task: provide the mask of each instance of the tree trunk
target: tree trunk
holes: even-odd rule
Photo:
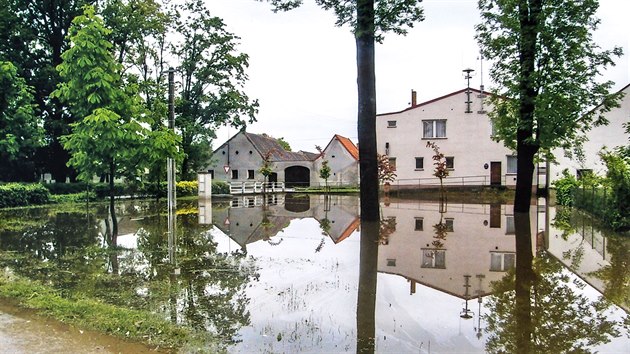
[[[374,0],[357,0],[357,25],[355,37],[356,41],[357,57],[358,112],[358,140],[359,144],[361,215],[362,221],[379,221],[379,192],[377,161],[376,128],[376,100],[375,75],[374,4]]]
[[[516,323],[518,329],[516,333],[516,353],[520,353],[527,354],[532,352],[533,329],[531,309],[531,294],[533,282],[535,278],[532,266],[533,259],[532,240],[530,217],[529,213],[515,213],[514,217],[515,219],[516,264],[515,275],[515,309],[514,311]]]
[[[359,282],[357,300],[357,342],[356,353],[375,353],[375,308],[377,285],[378,243],[380,227],[380,221],[374,221],[366,222],[362,221],[361,226],[360,255],[360,267]]]
[[[110,162],[109,190],[110,198],[109,209],[110,207],[110,213],[112,220],[112,232],[111,236],[112,246],[116,246],[117,242],[118,228],[117,220],[115,210],[115,187],[114,183],[115,173],[115,167],[114,162]]]
[[[529,213],[532,190],[532,186],[534,167],[534,156],[538,150],[538,146],[534,139],[539,138],[534,136],[534,125],[537,91],[535,87],[535,72],[536,44],[539,31],[539,18],[542,5],[540,0],[520,0],[519,5],[520,38],[519,59],[520,68],[519,97],[520,101],[519,114],[519,125],[517,133],[517,176],[516,191],[514,203],[514,212]]]

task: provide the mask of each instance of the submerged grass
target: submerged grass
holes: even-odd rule
[[[20,277],[5,269],[0,272],[0,296],[14,300],[20,306],[36,310],[40,313],[73,326],[89,330],[93,330],[146,344],[152,347],[161,348],[172,351],[216,352],[221,350],[216,346],[211,344],[217,340],[206,333],[196,332],[191,329],[175,325],[155,314],[142,311],[119,307],[88,298],[66,298],[61,296],[60,292],[39,282]]]

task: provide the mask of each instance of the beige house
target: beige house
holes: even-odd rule
[[[377,146],[378,153],[389,156],[390,162],[396,166],[397,178],[391,186],[402,188],[419,188],[438,185],[440,180],[433,176],[434,168],[432,157],[435,152],[427,146],[427,142],[435,142],[445,157],[450,174],[443,182],[448,186],[476,186],[489,185],[516,186],[516,154],[501,143],[492,140],[492,125],[487,112],[491,109],[485,101],[488,93],[472,88],[467,88],[421,103],[416,103],[416,92],[412,91],[411,106],[401,111],[381,114],[376,116]],[[533,184],[545,183],[537,175],[543,171],[536,171]]]
[[[338,135],[334,136],[324,150],[324,154],[301,151],[297,152],[286,151],[277,140],[265,134],[254,134],[244,131],[240,131],[214,151],[209,164],[202,172],[210,174],[213,180],[238,183],[247,182],[264,182],[265,178],[260,171],[266,159],[273,172],[266,182],[284,182],[287,188],[323,185],[325,181],[319,177],[319,172],[323,159],[328,160],[331,168],[331,176],[328,181],[329,185],[350,186],[358,186],[358,148],[348,139]]]
[[[630,84],[619,90],[624,96],[620,102],[620,106],[612,109],[604,115],[609,122],[608,125],[600,126],[592,128],[588,134],[588,138],[584,143],[582,149],[582,157],[565,153],[562,149],[553,150],[556,158],[556,163],[549,165],[549,177],[552,182],[562,177],[562,172],[565,168],[574,176],[580,176],[583,172],[590,171],[600,175],[605,175],[606,168],[599,156],[599,152],[605,147],[609,150],[613,150],[617,147],[627,145],[630,141],[630,136],[627,132],[623,124],[630,124]]]

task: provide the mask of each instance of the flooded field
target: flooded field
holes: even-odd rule
[[[217,346],[230,352],[283,353],[368,351],[405,353],[568,352],[581,350],[606,353],[630,352],[627,322],[629,290],[628,241],[607,233],[574,211],[547,206],[541,200],[529,215],[514,215],[509,205],[389,199],[381,205],[382,218],[373,237],[370,225],[361,225],[357,196],[313,196],[279,195],[268,197],[246,196],[223,202],[179,201],[175,233],[170,237],[164,204],[130,201],[119,204],[119,237],[111,239],[105,205],[77,205],[72,208],[37,208],[0,211],[0,263],[17,274],[46,283],[66,295],[93,298],[110,304],[156,314],[171,323],[207,334],[212,343],[194,342],[180,351],[185,352]]]

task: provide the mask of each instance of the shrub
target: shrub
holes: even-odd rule
[[[230,194],[230,190],[229,185],[227,182],[221,181],[213,181],[212,184],[212,194]]]
[[[198,192],[198,182],[196,181],[181,181],[176,183],[177,196],[196,196]]]
[[[10,183],[5,185],[0,185],[0,208],[45,204],[50,202],[50,193],[42,184],[30,184]]]
[[[557,204],[567,206],[572,206],[574,202],[574,193],[579,184],[577,180],[574,176],[570,175],[567,169],[562,171],[563,177],[555,181],[553,185],[556,189],[556,200]]]

